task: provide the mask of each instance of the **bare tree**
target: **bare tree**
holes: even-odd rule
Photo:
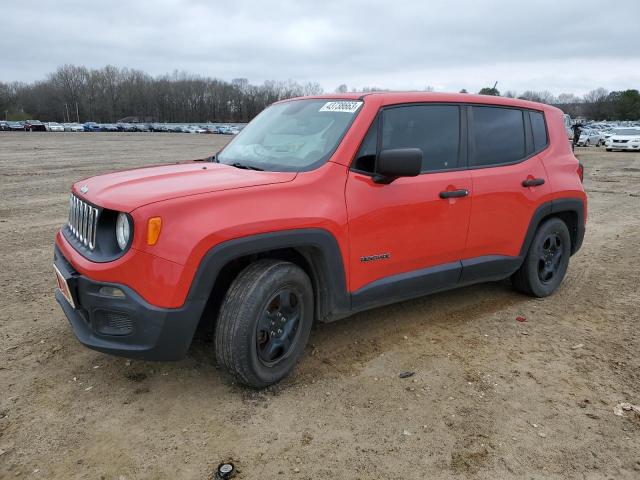
[[[543,91],[533,91],[529,90],[522,93],[518,98],[531,101],[548,104],[554,104],[558,102],[554,95],[550,92],[545,90]]]
[[[560,104],[573,104],[580,103],[581,101],[579,97],[572,93],[562,93],[558,95],[557,99],[557,103]]]
[[[323,93],[324,91],[321,85],[317,82],[306,82],[306,83],[302,85],[303,96],[304,95],[319,95]]]

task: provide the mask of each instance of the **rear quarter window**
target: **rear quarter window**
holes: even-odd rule
[[[533,137],[534,149],[535,152],[538,152],[544,149],[548,145],[548,140],[544,114],[541,112],[530,111],[529,114],[530,118]]]

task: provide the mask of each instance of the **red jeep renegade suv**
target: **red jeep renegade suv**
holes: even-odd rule
[[[118,172],[87,179],[72,185],[69,221],[58,233],[55,241],[56,297],[81,343],[100,351],[140,359],[171,360],[185,356],[200,321],[214,321],[216,360],[244,384],[259,388],[277,382],[290,372],[303,352],[313,321],[329,322],[369,308],[475,283],[510,278],[516,289],[539,298],[552,294],[563,280],[571,257],[580,247],[585,233],[586,197],[582,184],[582,169],[566,140],[562,111],[546,105],[497,97],[432,93],[374,93],[307,97],[275,103],[260,114],[216,156],[198,161]]]

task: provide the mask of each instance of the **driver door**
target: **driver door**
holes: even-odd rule
[[[350,290],[354,296],[354,303],[359,293],[385,286],[401,290],[408,285],[423,285],[428,276],[443,288],[456,285],[460,274],[460,261],[465,250],[471,207],[471,176],[465,167],[466,145],[461,108],[456,105],[434,105],[408,105],[388,107],[381,111],[366,135],[349,173],[346,188],[346,200],[349,225],[350,247]],[[423,153],[422,174],[414,177],[399,178],[388,184],[374,183],[372,174],[375,170],[375,160],[381,149],[420,148]]]

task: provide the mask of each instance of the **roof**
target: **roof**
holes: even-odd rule
[[[303,97],[297,97],[297,99],[307,98],[332,99],[343,99],[347,100],[366,99],[370,97],[374,97],[381,98],[381,105],[422,102],[457,103],[466,103],[489,104],[541,110],[552,107],[547,105],[530,101],[497,96],[460,93],[430,92],[418,91],[413,92],[409,91],[401,92],[380,91],[365,93],[357,92],[326,94]]]

